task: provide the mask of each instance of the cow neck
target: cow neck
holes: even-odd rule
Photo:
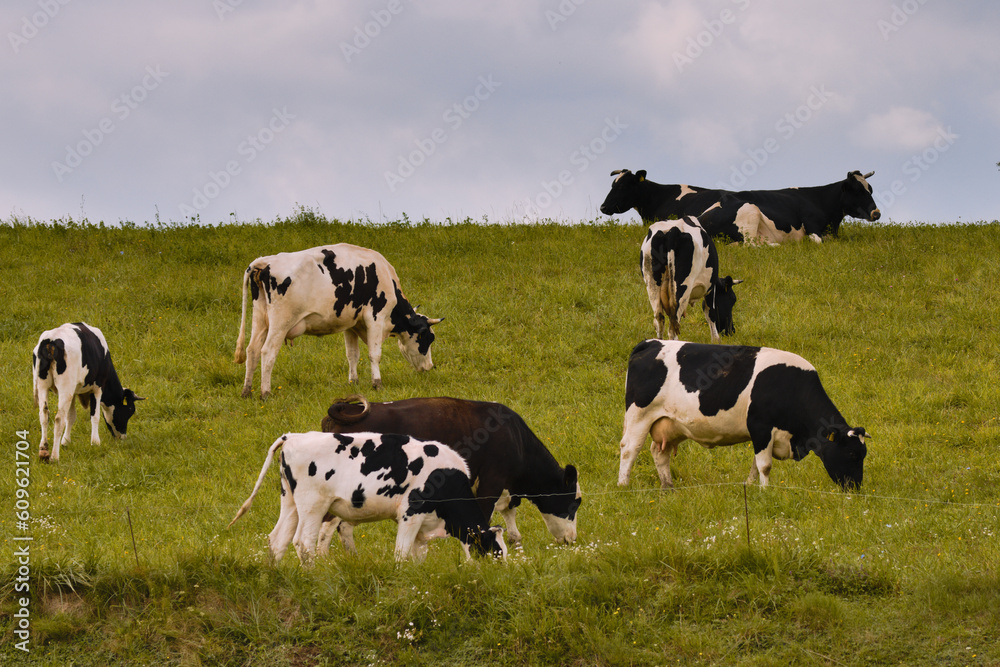
[[[675,184],[661,184],[646,180],[640,184],[640,204],[635,207],[643,221],[652,222],[664,215],[677,214],[677,199],[681,190],[680,186]],[[664,212],[664,201],[669,201],[673,207],[670,211]]]

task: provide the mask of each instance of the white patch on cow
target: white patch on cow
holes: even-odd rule
[[[685,184],[680,184],[680,192],[678,196],[677,196],[675,200],[678,201],[687,195],[695,193],[695,190]]]
[[[511,499],[508,489],[504,489],[494,506],[494,510],[500,514],[505,523],[508,535],[513,543],[517,544],[521,542],[521,535],[516,524],[516,510],[509,506]]]
[[[785,242],[802,240],[805,236],[805,229],[792,229],[789,233],[777,229],[774,222],[769,218],[754,204],[746,203],[739,208],[734,222],[744,238],[745,243],[761,242],[774,246]]]
[[[872,188],[863,175],[859,173],[854,173],[853,176],[858,182],[860,182],[869,194],[873,192]]]

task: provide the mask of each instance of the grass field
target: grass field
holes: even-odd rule
[[[343,224],[302,211],[292,219],[257,225],[150,227],[17,223],[0,226],[3,315],[0,326],[0,664],[89,664],[781,665],[1000,665],[1000,381],[1000,225],[907,226],[846,224],[837,240],[774,247],[720,247],[722,270],[740,279],[733,343],[771,346],[799,353],[816,365],[827,391],[849,422],[872,432],[862,493],[839,492],[816,457],[775,463],[767,491],[742,486],[752,460],[749,444],[710,451],[686,442],[674,462],[675,491],[661,492],[650,455],[643,451],[626,489],[616,487],[626,359],[635,342],[653,335],[652,316],[638,270],[638,248],[646,229],[637,225]],[[240,398],[244,367],[233,364],[242,271],[255,256],[343,241],[377,249],[395,266],[407,297],[428,316],[439,317],[432,372],[417,375],[391,344],[382,357],[383,390],[371,392],[363,347],[360,387],[377,400],[440,395],[504,402],[521,414],[561,463],[578,466],[584,494],[577,545],[557,548],[531,505],[518,512],[525,544],[504,563],[464,560],[457,540],[436,541],[423,565],[392,562],[393,524],[359,526],[354,558],[335,545],[329,558],[304,571],[292,552],[275,567],[268,562],[265,539],[278,514],[274,471],[250,513],[229,530],[226,524],[250,492],[269,444],[282,432],[316,430],[332,398],[351,393],[342,336],[301,339],[278,355],[271,399]],[[102,425],[102,446],[90,447],[86,419],[79,419],[57,465],[37,461],[39,424],[31,396],[30,355],[40,331],[80,319],[104,330],[122,382],[145,397],[123,443],[112,440]],[[31,445],[29,530],[16,526],[16,444],[25,430]],[[709,342],[699,305],[681,324],[685,339]],[[21,598],[29,600],[30,653],[17,649]],[[25,571],[15,549],[30,549]]]

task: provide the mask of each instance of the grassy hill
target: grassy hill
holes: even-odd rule
[[[63,223],[0,226],[0,432],[4,440],[0,480],[0,658],[2,664],[603,664],[1000,664],[1000,486],[1000,368],[1000,225],[907,226],[846,224],[837,240],[774,247],[720,246],[721,269],[739,279],[735,343],[784,348],[810,359],[844,417],[872,432],[863,493],[840,493],[816,457],[775,463],[768,490],[742,488],[752,459],[750,445],[711,450],[685,442],[674,464],[676,491],[660,492],[650,454],[641,454],[627,489],[616,487],[626,361],[632,346],[655,331],[638,268],[638,248],[646,229],[637,225],[363,225],[326,221],[305,210],[293,219],[255,225],[111,228]],[[382,358],[383,390],[371,392],[364,347],[359,386],[373,400],[442,395],[503,402],[520,413],[561,462],[578,466],[584,494],[576,546],[554,546],[534,506],[518,511],[525,545],[504,564],[464,560],[456,540],[436,541],[425,564],[393,564],[391,523],[358,527],[355,558],[334,545],[331,557],[304,572],[292,552],[275,567],[266,558],[266,537],[278,514],[274,471],[251,512],[230,530],[225,525],[250,492],[269,444],[282,432],[316,430],[332,398],[350,393],[342,336],[300,339],[278,355],[271,399],[240,398],[244,367],[233,364],[242,271],[257,256],[343,241],[377,249],[395,266],[407,296],[428,316],[440,317],[432,372],[417,375],[391,344]],[[102,446],[92,447],[82,417],[56,465],[37,461],[39,422],[31,399],[30,355],[40,331],[80,319],[104,330],[122,382],[145,397],[123,443],[112,440],[102,425]],[[23,430],[30,445],[30,529],[15,525],[17,449]],[[707,342],[710,336],[698,306],[681,324],[684,339]],[[29,600],[30,654],[15,648],[23,596]],[[26,577],[16,554],[27,543],[31,549]]]

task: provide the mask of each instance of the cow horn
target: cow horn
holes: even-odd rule
[[[444,317],[440,318],[428,318],[427,321],[428,325],[431,326],[435,325],[439,323],[445,319]]]
[[[875,173],[875,171],[873,171],[863,175],[863,178],[867,179],[874,175]]]
[[[629,170],[625,169],[618,169],[620,170],[615,170],[611,172],[610,176],[615,176],[624,173]]]

